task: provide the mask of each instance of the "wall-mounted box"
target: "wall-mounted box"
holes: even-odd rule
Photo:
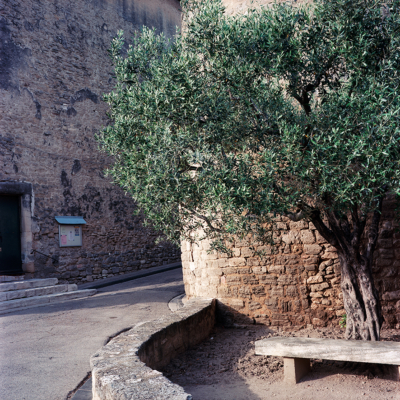
[[[59,225],[59,247],[69,247],[82,246],[82,225],[87,224],[83,217],[67,216],[56,216],[55,218]]]

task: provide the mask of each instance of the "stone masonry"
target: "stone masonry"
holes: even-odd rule
[[[255,256],[247,241],[236,241],[232,248],[233,256],[207,251],[208,245],[206,240],[197,245],[191,245],[186,241],[182,246],[182,256],[185,291],[188,298],[204,297],[217,298],[221,307],[230,320],[244,320],[279,326],[305,326],[309,324],[316,326],[325,326],[331,323],[337,324],[339,319],[344,313],[340,283],[340,266],[335,249],[326,242],[311,223],[305,221],[293,222],[283,218],[277,218],[276,246],[253,246],[257,250],[264,250],[264,257]],[[380,293],[386,326],[400,328],[400,233],[394,223],[394,198],[388,198],[384,205],[379,238],[373,268],[375,283]]]
[[[178,0],[50,0],[7,0],[0,3],[0,182],[13,183],[25,182],[32,187],[28,233],[32,237],[26,245],[30,250],[22,264],[28,278],[57,277],[61,282],[80,283],[120,274],[130,271],[179,261],[180,250],[168,242],[155,243],[161,234],[143,226],[143,217],[132,215],[136,207],[132,199],[106,177],[104,171],[112,160],[98,150],[95,134],[109,122],[106,114],[107,106],[102,101],[102,94],[112,90],[114,83],[112,66],[108,54],[111,40],[121,28],[129,39],[143,24],[154,28],[171,38],[180,24],[180,9]],[[83,216],[87,223],[83,228],[83,247],[59,248],[57,216]]]

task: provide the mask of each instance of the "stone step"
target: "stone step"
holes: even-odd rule
[[[25,279],[25,276],[23,275],[12,276],[8,275],[0,275],[0,282],[9,282],[20,281]]]
[[[77,284],[62,284],[60,285],[48,286],[29,289],[15,290],[3,292],[0,292],[0,302],[32,297],[38,296],[42,296],[60,293],[71,292],[77,290]]]
[[[56,285],[58,283],[58,279],[56,278],[47,278],[45,279],[33,279],[21,281],[11,282],[0,283],[0,292],[3,292],[17,290],[29,289],[41,287],[52,286]]]
[[[0,302],[0,314],[8,313],[34,307],[42,306],[63,301],[82,298],[94,295],[96,293],[96,289],[88,289],[84,290],[76,290],[68,292],[48,295],[38,296],[19,299]]]

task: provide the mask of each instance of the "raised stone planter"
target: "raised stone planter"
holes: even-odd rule
[[[184,307],[175,312],[157,320],[140,323],[113,339],[99,351],[91,357],[92,381],[93,400],[110,400],[129,399],[142,400],[146,399],[169,400],[191,400],[192,396],[186,393],[183,388],[171,382],[156,370],[165,366],[178,354],[184,352],[190,347],[202,341],[208,337],[215,322],[215,300],[209,299],[196,299],[187,302]]]

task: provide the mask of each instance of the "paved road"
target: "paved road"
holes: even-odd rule
[[[181,268],[170,271],[99,289],[95,296],[80,300],[72,300],[58,304],[35,308],[0,316],[0,400],[64,400],[70,390],[74,389],[90,370],[89,357],[98,350],[110,336],[139,322],[157,318],[170,312],[168,305],[169,300],[184,291],[183,286]]]

